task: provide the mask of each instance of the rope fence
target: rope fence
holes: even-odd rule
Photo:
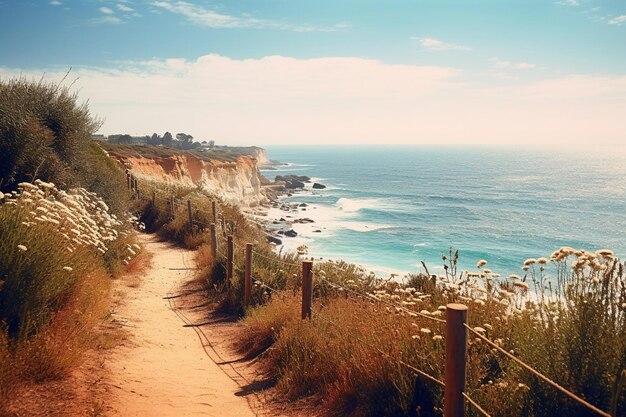
[[[465,392],[465,379],[467,359],[467,335],[472,334],[535,376],[582,406],[602,417],[616,417],[595,406],[538,371],[467,324],[467,307],[459,304],[447,304],[445,319],[441,319],[376,296],[372,294],[364,293],[328,280],[320,269],[314,274],[312,261],[302,261],[301,264],[286,261],[277,256],[270,256],[253,249],[253,244],[248,244],[244,247],[235,242],[232,235],[234,228],[217,210],[215,201],[211,213],[204,210],[192,207],[191,200],[184,201],[175,197],[173,191],[154,188],[147,193],[139,189],[137,179],[128,173],[128,188],[138,199],[142,198],[163,202],[170,206],[173,215],[181,208],[187,207],[190,227],[199,226],[211,229],[211,246],[214,256],[218,255],[226,259],[226,263],[218,262],[225,273],[228,286],[233,278],[234,248],[245,253],[244,284],[244,305],[248,306],[250,302],[250,289],[253,284],[274,294],[285,293],[270,285],[253,272],[253,258],[260,258],[270,262],[287,266],[291,274],[292,268],[301,268],[302,288],[302,319],[318,319],[338,328],[342,328],[331,319],[313,308],[313,276],[317,276],[318,281],[346,294],[350,294],[368,301],[379,303],[405,313],[412,317],[420,317],[446,326],[445,349],[445,380],[441,380],[411,364],[392,356],[363,339],[357,339],[371,348],[415,373],[444,388],[444,417],[463,417],[465,413],[465,400],[485,417],[490,417],[489,413]],[[330,261],[325,263],[341,273],[353,274],[359,271],[353,267],[342,267]],[[225,252],[218,247],[216,227],[221,226],[223,236],[227,243]],[[203,214],[214,221],[210,223],[192,217],[194,212]]]
[[[330,286],[343,291],[351,293],[359,297],[363,297],[363,298],[378,302],[402,311],[411,316],[417,316],[439,323],[444,323],[445,325],[446,321],[423,313],[408,309],[406,307],[381,299],[370,294],[365,294],[346,287],[344,287],[332,282],[325,278],[320,279]]]
[[[603,411],[566,389],[538,371],[528,365],[521,360],[492,341],[473,328],[466,324],[463,326],[471,333],[486,343],[493,348],[497,350],[537,377],[576,401],[590,410],[593,411],[599,415],[606,417],[613,417],[608,413]]]

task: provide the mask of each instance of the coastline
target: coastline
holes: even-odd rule
[[[391,268],[379,265],[363,263],[349,257],[340,256],[335,252],[322,249],[325,245],[320,242],[332,237],[336,230],[345,228],[359,232],[373,231],[388,226],[371,224],[349,220],[354,218],[357,210],[350,206],[348,199],[341,199],[333,206],[311,203],[311,198],[323,197],[325,192],[336,189],[334,185],[325,183],[323,178],[315,177],[307,177],[303,187],[296,188],[276,187],[277,182],[272,181],[276,195],[262,210],[248,213],[254,221],[262,225],[270,239],[280,239],[280,244],[275,244],[274,248],[276,253],[293,253],[312,260],[342,260],[356,265],[372,273],[381,278],[386,278],[392,275],[401,278],[408,274],[418,272]],[[323,183],[324,188],[314,189],[313,184]],[[270,169],[269,172],[273,173],[281,170]],[[279,167],[286,164],[277,163]],[[266,166],[260,168],[267,170]],[[268,171],[262,174],[267,175]]]

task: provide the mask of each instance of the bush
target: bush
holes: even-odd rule
[[[247,219],[234,207],[219,203],[219,214],[226,218],[227,232],[218,227],[218,247],[224,252],[225,233],[233,233],[235,243],[234,274],[231,283],[224,282],[225,260],[221,253],[214,260],[207,243],[201,244],[199,252],[201,275],[213,289],[223,311],[245,316],[238,349],[248,356],[258,355],[268,377],[277,381],[278,395],[289,401],[306,398],[323,405],[329,415],[441,416],[442,410],[442,389],[407,366],[418,368],[439,379],[443,379],[444,327],[423,317],[442,318],[446,304],[453,302],[469,305],[469,325],[522,360],[578,395],[606,411],[616,404],[615,416],[626,413],[626,395],[618,388],[626,383],[618,378],[626,367],[626,275],[623,264],[606,249],[595,253],[563,247],[550,258],[529,259],[523,264],[527,275],[503,277],[485,267],[486,261],[480,261],[475,272],[457,272],[458,251],[444,257],[444,275],[410,274],[403,281],[378,279],[360,267],[343,262],[316,262],[314,270],[313,293],[317,312],[311,321],[300,321],[300,258],[275,254],[265,241],[262,229]],[[546,417],[557,415],[589,416],[593,414],[519,366],[477,337],[470,337],[468,343],[467,393],[493,416],[517,416]],[[202,229],[190,232],[186,210],[179,210],[162,228],[163,237],[198,245]],[[243,284],[243,246],[254,242],[252,306],[246,309],[242,304]],[[198,191],[183,196],[194,199],[193,207],[209,208],[211,198]],[[480,412],[468,406],[468,416],[477,416]]]
[[[40,380],[64,376],[75,366],[91,339],[91,331],[108,309],[110,281],[110,272],[118,271],[120,263],[127,263],[138,251],[138,245],[131,245],[130,224],[109,213],[107,205],[93,193],[80,188],[67,192],[59,190],[52,184],[37,180],[35,184],[19,183],[19,192],[0,196],[0,303],[0,400],[8,398],[11,386],[17,381]]]
[[[127,193],[125,189],[126,178],[122,171],[90,137],[99,127],[101,123],[90,114],[87,103],[78,104],[77,95],[70,92],[68,88],[59,84],[29,81],[23,78],[0,81],[0,165],[0,191],[6,192],[15,190],[20,182],[31,182],[37,179],[55,183],[62,189],[81,187],[98,193],[105,201],[114,213],[121,214],[127,209]]]

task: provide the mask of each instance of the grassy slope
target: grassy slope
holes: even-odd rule
[[[228,232],[234,230],[236,250],[233,282],[224,282],[224,257],[212,258],[207,233],[203,228],[189,228],[184,209],[170,214],[166,201],[144,202],[142,209],[146,218],[159,219],[151,224],[165,236],[198,249],[198,261],[212,296],[222,300],[222,309],[242,316],[247,329],[241,335],[241,353],[258,354],[267,374],[278,381],[277,388],[281,398],[310,400],[322,405],[327,415],[421,415],[441,415],[442,392],[440,387],[414,373],[405,363],[443,380],[443,329],[440,324],[395,307],[400,307],[442,319],[442,306],[450,302],[460,302],[470,306],[469,322],[489,338],[572,391],[605,410],[610,409],[617,377],[626,366],[626,278],[621,262],[609,255],[597,255],[565,248],[555,253],[549,265],[534,260],[528,267],[528,282],[541,297],[532,297],[527,284],[516,278],[497,278],[482,267],[474,277],[448,275],[434,280],[422,274],[410,275],[403,284],[376,281],[366,272],[353,265],[328,262],[316,262],[314,284],[314,309],[318,312],[310,322],[299,320],[300,267],[297,259],[274,254],[265,240],[263,231],[240,214],[237,208],[219,203],[219,214],[227,219]],[[468,357],[468,393],[494,416],[515,416],[594,415],[533,376],[476,338],[470,338]],[[255,242],[254,277],[268,286],[255,285],[252,290],[253,307],[242,306],[243,283],[243,246],[248,242]],[[214,196],[179,190],[180,197],[195,199],[194,206],[209,208]],[[625,394],[619,393],[617,416],[626,412]],[[555,273],[558,285],[547,286],[547,273]],[[455,270],[456,256],[451,253],[448,259],[448,271]],[[214,221],[207,213],[196,221],[208,223]],[[219,248],[224,248],[224,236],[219,228]],[[355,298],[348,290],[367,295]],[[477,415],[477,411],[469,407],[467,415]],[[278,296],[267,287],[283,292]],[[338,290],[327,282],[344,288]]]
[[[192,155],[203,161],[209,161],[214,160],[224,162],[235,162],[239,156],[252,156],[252,148],[241,147],[217,147],[213,150],[202,151],[198,150],[183,150],[161,146],[147,145],[132,145],[112,144],[105,142],[101,142],[101,146],[112,155],[141,157],[148,158],[164,158],[179,155],[183,155],[187,154]]]

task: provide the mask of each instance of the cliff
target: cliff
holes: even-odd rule
[[[248,156],[256,159],[259,167],[263,167],[271,165],[271,162],[267,156],[266,150],[262,148],[254,146],[248,147],[236,147],[216,146],[214,149],[215,152],[220,152],[238,156]]]
[[[267,158],[263,149],[257,148],[245,155],[240,152],[221,149],[210,152],[188,152],[150,146],[122,146],[109,144],[104,147],[110,155],[120,161],[137,176],[170,184],[195,187],[199,187],[215,194],[230,203],[252,207],[268,201],[264,187],[267,181],[259,172],[259,161],[253,155]]]

